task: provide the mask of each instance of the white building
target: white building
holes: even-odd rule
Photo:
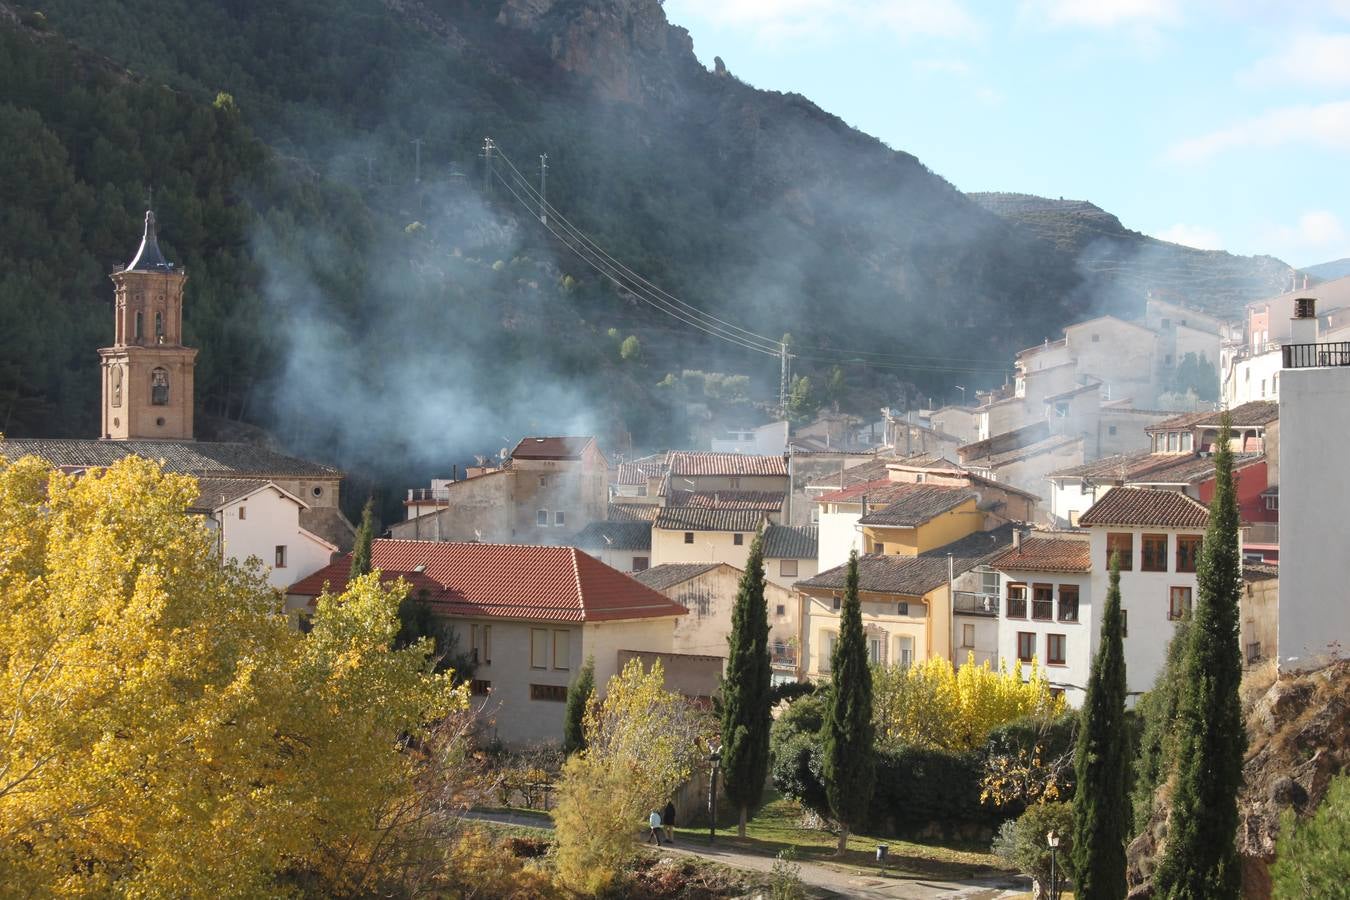
[[[770,423],[753,428],[730,429],[721,436],[711,440],[711,452],[716,453],[732,453],[781,456],[787,449],[789,433],[789,423],[785,420]]]
[[[1350,443],[1350,344],[1319,343],[1312,303],[1297,311],[1284,350],[1284,367],[1281,374],[1280,419],[1282,462],[1279,495],[1281,517],[1278,646],[1278,667],[1287,671],[1305,670],[1350,653],[1350,601],[1347,597],[1346,564],[1350,549],[1344,518],[1350,490],[1345,474],[1345,449]]]
[[[200,478],[199,495],[188,510],[203,516],[217,539],[217,545],[222,558],[242,563],[254,557],[262,563],[271,586],[282,589],[329,564],[340,548],[300,526],[300,513],[309,507],[302,501],[273,483],[246,479]]]

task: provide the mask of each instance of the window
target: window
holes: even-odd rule
[[[1122,638],[1128,637],[1128,610],[1122,609],[1121,612],[1121,620],[1122,624],[1121,628],[1122,634]]]
[[[470,628],[471,658],[475,663],[484,664],[491,664],[491,625],[471,624]]]
[[[1106,547],[1107,553],[1105,562],[1108,569],[1109,569],[1113,555],[1119,554],[1120,571],[1132,571],[1133,565],[1133,533],[1108,533]]]
[[[1018,660],[1022,662],[1030,662],[1033,658],[1035,654],[1035,644],[1036,634],[1029,632],[1017,632],[1017,648]]]
[[[820,645],[821,657],[818,662],[818,669],[822,672],[830,672],[832,660],[837,641],[837,634],[822,631]]]
[[[869,638],[868,645],[869,662],[874,665],[878,665],[884,663],[884,637],[873,636]]]
[[[913,636],[901,636],[897,638],[897,660],[901,668],[907,668],[911,666],[913,662]]]
[[[155,368],[151,374],[151,404],[160,406],[169,405],[169,382],[167,369]]]
[[[570,666],[570,632],[565,630],[554,630],[553,635],[553,669],[558,670],[568,670]]]
[[[924,483],[926,477],[925,473],[916,473],[915,478],[915,483]]]
[[[1195,573],[1198,559],[1202,547],[1203,537],[1199,535],[1177,535],[1176,562],[1176,572]]]
[[[470,694],[478,696],[485,696],[491,691],[491,681],[480,679],[475,679],[470,682]]]
[[[1079,622],[1079,586],[1062,584],[1059,587],[1059,621],[1064,622]]]
[[[1189,432],[1181,434],[1181,450],[1184,452],[1191,452],[1193,448],[1193,435]]]
[[[555,526],[563,526],[566,524],[565,511],[555,511],[554,516],[554,522]]]
[[[537,517],[536,521],[538,526],[548,526],[548,510],[544,509],[541,509],[537,511]]]
[[[1144,534],[1142,538],[1141,571],[1150,572],[1166,572],[1168,567],[1168,536],[1164,534]]]
[[[1173,358],[1174,358],[1172,354],[1165,354],[1165,364],[1169,366],[1173,364]]]
[[[1260,395],[1262,398],[1266,397],[1267,389],[1266,390],[1267,380],[1263,378],[1260,382]]]
[[[162,313],[156,311],[155,316],[155,333],[156,341],[163,344],[164,335],[163,320]]]
[[[975,626],[972,624],[963,624],[962,629],[962,641],[961,646],[964,648],[973,648],[975,645]]]
[[[637,496],[642,497],[648,496],[648,488],[645,482],[639,485],[637,489]]]
[[[841,598],[837,594],[832,596],[832,609],[836,611],[841,610]]]
[[[1191,610],[1192,590],[1189,586],[1174,586],[1169,589],[1169,605],[1168,616],[1169,620],[1179,620]]]
[[[1067,418],[1069,411],[1069,403],[1061,401],[1055,404],[1054,411],[1057,418]]]
[[[683,542],[686,544],[694,544],[694,532],[685,532],[683,535]]]
[[[743,544],[744,535],[741,533],[733,533],[733,544],[736,546],[742,546]]]
[[[647,570],[650,566],[649,557],[641,556],[634,556],[633,561],[632,568],[634,572],[639,572]]]
[[[1068,510],[1068,520],[1070,527],[1078,527],[1081,511],[1077,510]]]
[[[897,615],[902,616],[906,616],[910,615],[909,602],[899,602],[897,605]]]
[[[873,553],[879,555],[884,553],[884,544],[880,542],[875,542],[873,546]]]
[[[137,311],[134,318],[134,336],[135,340],[140,341],[143,336],[143,312]]]
[[[242,505],[238,508],[238,519],[242,521],[247,519],[247,507]]]
[[[1168,452],[1177,452],[1180,448],[1180,437],[1179,433],[1172,432],[1174,433],[1168,433],[1167,437],[1168,447],[1167,446]]]
[[[1053,585],[1037,583],[1033,587],[1032,618],[1039,620],[1053,620]]]
[[[544,629],[531,629],[531,649],[530,666],[534,669],[547,669],[549,642],[548,630]]]
[[[1058,700],[1064,698],[1065,692],[1064,688],[1057,688],[1051,687],[1049,692],[1052,699]]]
[[[1010,584],[1008,588],[1007,613],[1008,618],[1026,618],[1027,612],[1027,588],[1025,584]]]
[[[274,568],[285,568],[287,564],[287,545],[275,545],[275,561]]]
[[[539,475],[538,478],[538,485],[541,487],[547,487],[547,475]]]
[[[1092,334],[1091,338],[1091,342],[1096,343],[1100,341],[1100,334]]]
[[[114,367],[111,371],[111,405],[114,407],[121,407],[122,401],[123,369],[120,367]]]
[[[1279,373],[1275,373],[1272,378],[1272,395],[1278,396],[1279,384]]]
[[[776,604],[776,614],[778,617],[782,617],[786,615],[786,604]]]
[[[1258,662],[1261,658],[1261,643],[1257,641],[1248,644],[1246,650],[1246,656],[1248,664]]]
[[[1054,665],[1064,665],[1065,661],[1066,639],[1065,635],[1061,634],[1047,634],[1047,664]]]
[[[794,578],[798,576],[798,560],[794,559],[781,559],[779,565],[780,573],[780,577],[787,577]]]
[[[985,570],[980,572],[981,578],[981,593],[987,595],[997,595],[999,592],[999,572],[991,570]]]
[[[1264,497],[1264,501],[1265,509],[1272,511],[1278,511],[1278,494],[1270,494]]]
[[[530,699],[538,701],[559,702],[566,702],[567,687],[559,685],[530,684]]]
[[[1108,428],[1108,434],[1114,437],[1117,433],[1117,425],[1109,425]]]
[[[740,489],[741,485],[741,479],[738,477],[731,477],[728,479],[729,487],[730,489],[735,490]]]

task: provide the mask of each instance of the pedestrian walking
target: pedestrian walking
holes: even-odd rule
[[[672,799],[665,806],[662,815],[666,839],[668,843],[673,843],[674,837],[673,829],[675,824],[676,810]]]
[[[647,842],[654,840],[658,847],[663,845],[661,837],[662,821],[661,814],[652,809],[648,818],[649,832]]]

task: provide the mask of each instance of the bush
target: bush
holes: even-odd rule
[[[1350,797],[1350,774],[1344,774],[1332,781],[1321,804],[1310,819],[1296,824],[1291,813],[1286,815],[1277,849],[1278,858],[1271,870],[1274,894],[1278,898],[1329,897],[1341,895],[1350,881]]]
[[[876,784],[872,808],[873,830],[896,834],[916,834],[938,828],[948,839],[972,828],[981,829],[986,836],[1004,817],[999,811],[981,802],[981,784],[983,773],[983,758],[977,753],[960,753],[916,747],[901,747],[876,754]]]
[[[507,900],[545,900],[558,895],[546,872],[523,861],[514,850],[513,843],[495,839],[481,828],[470,828],[461,835],[448,854],[446,896],[460,900],[475,898],[503,898]]]
[[[770,757],[776,756],[779,748],[798,735],[806,735],[812,737],[818,735],[823,724],[825,712],[825,702],[822,694],[811,694],[791,702],[772,724],[770,734]]]
[[[821,764],[821,746],[817,735],[796,733],[789,736],[774,749],[771,774],[774,786],[782,795],[792,798],[808,810],[823,818],[829,818],[830,814],[828,799],[824,787]]]
[[[800,698],[821,694],[827,686],[810,680],[797,682],[783,682],[773,685],[770,690],[770,705],[774,706],[783,701],[794,701]]]
[[[1035,898],[1044,898],[1050,882],[1051,854],[1047,845],[1046,834],[1052,830],[1058,833],[1061,839],[1056,860],[1061,888],[1070,882],[1068,866],[1072,847],[1073,814],[1070,803],[1046,803],[1031,806],[1020,818],[1004,823],[990,850],[1012,867],[1032,878],[1035,883]]]
[[[796,854],[793,848],[789,847],[778,854],[770,872],[769,891],[769,900],[805,900],[806,894],[800,875],[800,866],[795,863]]]

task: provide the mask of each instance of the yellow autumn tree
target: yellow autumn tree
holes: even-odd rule
[[[558,845],[557,860],[559,882],[568,889],[587,896],[604,891],[636,849],[636,839],[651,810],[660,810],[675,790],[689,778],[700,747],[698,718],[685,699],[664,689],[664,676],[658,660],[648,672],[636,658],[609,681],[602,698],[592,698],[585,717],[586,749],[573,755],[565,765],[558,786],[554,819]]]
[[[1052,695],[1047,677],[1034,659],[1024,681],[1022,666],[992,668],[988,662],[977,665],[972,654],[958,670],[946,658],[934,657],[906,668],[894,666],[876,668],[873,676],[874,692],[873,705],[878,747],[888,748],[902,744],[956,751],[975,749],[996,727],[1026,716],[1054,716],[1063,711],[1063,700]]]
[[[306,881],[337,893],[382,878],[380,848],[390,839],[391,817],[408,806],[415,757],[399,746],[421,734],[424,726],[466,702],[445,676],[429,674],[426,646],[391,651],[401,589],[382,587],[374,576],[357,582],[342,597],[321,599],[309,637],[291,630],[258,566],[222,565],[204,521],[185,512],[198,491],[194,478],[165,475],[150,461],[132,458],[81,477],[63,475],[35,458],[0,462],[0,884],[22,884],[35,895],[266,896]]]

